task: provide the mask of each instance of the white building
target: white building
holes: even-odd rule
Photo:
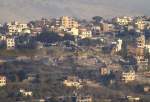
[[[149,45],[145,45],[145,47],[148,51],[150,54],[150,45],[148,44]]]
[[[33,95],[32,91],[27,91],[23,89],[21,89],[18,91],[22,94],[20,95],[27,96],[32,96]]]
[[[7,37],[6,42],[7,49],[14,49],[15,47],[15,38],[11,37],[12,38],[8,38]]]
[[[136,40],[136,46],[139,48],[144,48],[145,46],[145,36],[144,35],[140,35]]]
[[[93,102],[92,97],[90,96],[86,96],[82,97],[84,96],[79,96],[78,98],[77,96],[77,101],[75,102]]]
[[[137,19],[134,21],[134,25],[137,29],[141,30],[144,30],[145,26],[145,22],[141,19]]]
[[[82,81],[76,77],[68,77],[68,79],[67,80],[63,80],[65,81],[63,82],[65,86],[69,87],[73,87],[80,88],[82,87],[82,83],[81,85]]]
[[[58,26],[62,26],[67,29],[68,28],[78,28],[79,24],[78,23],[74,18],[66,16],[64,16],[60,17],[60,18],[56,20],[56,25]]]
[[[11,35],[25,32],[27,33],[31,33],[29,31],[29,29],[26,23],[25,23],[11,22],[6,24],[6,29],[8,30],[8,34]],[[27,32],[27,30],[28,30],[28,31]]]
[[[5,35],[1,35],[0,33],[0,41],[6,41],[6,36]]]
[[[130,82],[135,80],[136,76],[134,71],[131,71],[127,72],[123,72],[122,75],[122,81],[124,81],[126,83]]]
[[[92,31],[91,30],[83,29],[79,29],[79,37],[82,39],[87,38],[91,38],[92,36]]]
[[[118,17],[114,19],[114,22],[120,25],[127,25],[132,22],[133,19],[130,17],[125,16],[123,17]]]
[[[79,31],[78,28],[70,28],[70,30],[69,28],[67,32],[72,35],[77,36],[79,35]]]
[[[116,52],[121,51],[122,47],[122,40],[120,39],[117,40]]]
[[[0,76],[0,87],[6,86],[6,77],[1,75]]]

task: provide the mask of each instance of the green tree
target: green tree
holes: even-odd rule
[[[45,43],[55,43],[53,42],[61,41],[62,40],[61,36],[58,35],[58,33],[52,32],[43,32],[37,36],[37,40],[42,42]]]
[[[95,16],[92,18],[95,24],[98,24],[102,21],[103,17],[99,16]]]
[[[121,54],[123,58],[126,58],[128,55],[127,43],[124,39],[122,46]]]

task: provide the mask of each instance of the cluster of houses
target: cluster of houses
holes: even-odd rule
[[[20,36],[25,35],[27,35],[31,37],[35,37],[39,34],[45,31],[54,32],[58,33],[60,36],[64,36],[65,34],[69,34],[80,39],[93,39],[97,38],[97,39],[103,35],[103,36],[108,35],[113,35],[115,32],[115,35],[121,35],[122,32],[131,32],[138,35],[135,39],[135,42],[128,47],[125,47],[129,53],[133,56],[137,63],[138,67],[141,66],[145,68],[149,67],[149,60],[150,60],[146,55],[145,57],[145,52],[150,53],[150,44],[146,42],[146,37],[144,36],[149,36],[150,34],[150,21],[148,21],[146,17],[117,17],[112,19],[111,21],[102,19],[98,22],[94,21],[87,22],[89,21],[80,21],[74,18],[66,16],[62,16],[62,17],[49,20],[47,19],[43,19],[26,23],[13,22],[4,24],[0,28],[0,45],[1,47],[5,47],[9,50],[14,49],[16,48],[18,44],[17,40]],[[137,80],[137,74],[135,70],[130,70],[126,71],[122,70],[120,72],[122,73],[116,73],[121,69],[118,69],[120,63],[125,64],[124,67],[132,65],[135,65],[135,63],[130,63],[126,60],[122,59],[124,60],[120,60],[116,63],[110,63],[108,64],[109,61],[105,61],[106,65],[100,68],[100,75],[103,77],[107,77],[113,73],[114,74],[115,73],[116,78],[125,83],[128,83],[133,82]],[[117,54],[121,52],[126,43],[121,38],[117,38],[112,41],[111,40],[109,44],[103,45],[104,51],[110,50],[111,55]],[[67,77],[69,78],[63,81],[64,86],[69,87],[74,87],[77,89],[79,89],[83,87],[85,83],[89,83],[88,82],[77,77]],[[72,102],[93,102],[92,97],[90,96],[74,96]],[[96,57],[95,59],[91,58],[91,60],[92,61],[84,59],[84,58],[80,60],[82,64],[90,63],[88,64],[92,65],[96,65],[97,61]],[[24,96],[28,96],[32,97],[33,95],[32,91],[28,91],[20,88],[19,93]],[[0,87],[4,87],[7,83],[7,79],[5,75],[0,75]],[[149,93],[150,91],[150,86],[146,86],[142,88],[144,92]],[[125,99],[138,101],[141,99],[130,96],[129,96]],[[34,80],[34,75],[29,75],[28,80]],[[113,82],[112,79],[111,82]]]
[[[16,37],[17,37],[24,34],[28,34],[31,36],[35,36],[40,33],[46,30],[47,31],[56,32],[60,35],[64,36],[64,34],[70,34],[77,37],[82,38],[80,39],[91,38],[96,37],[104,33],[111,33],[119,31],[125,30],[126,27],[128,31],[134,30],[135,32],[139,32],[145,30],[149,31],[150,26],[150,22],[145,20],[144,18],[137,17],[131,18],[133,17],[117,17],[112,19],[111,21],[102,19],[102,20],[95,24],[95,21],[87,22],[89,21],[80,21],[72,17],[64,16],[63,16],[59,18],[49,19],[43,19],[35,21],[32,21],[28,23],[21,23],[14,21],[15,22],[5,23],[5,24],[1,26],[0,33],[0,41],[2,45],[3,43],[6,45],[7,49],[15,48],[16,44],[16,40],[15,42]],[[125,27],[123,28],[121,27]]]

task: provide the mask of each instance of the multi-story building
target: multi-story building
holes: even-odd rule
[[[69,87],[73,87],[80,88],[82,87],[82,83],[81,85],[82,82],[81,79],[80,79],[76,77],[68,77],[68,79],[67,80],[63,80],[65,81],[63,82],[65,86]]]
[[[123,42],[121,39],[118,39],[117,41],[116,48],[116,52],[121,51]]]
[[[11,22],[6,24],[6,29],[9,35],[17,34],[22,32],[22,33],[26,32],[24,33],[30,33],[29,29],[26,23],[25,23]]]
[[[105,23],[101,23],[100,28],[101,26],[101,31],[104,32],[108,32],[113,31],[114,26],[111,24]]]
[[[127,25],[131,23],[132,22],[132,18],[130,17],[129,17],[123,16],[125,17],[118,17],[114,19],[113,18],[113,22],[119,25]]]
[[[79,37],[82,39],[87,38],[91,38],[92,36],[92,31],[84,28],[80,29],[79,30]]]
[[[124,72],[123,71],[121,80],[125,82],[126,83],[130,82],[135,80],[136,76],[135,72],[134,71],[130,71],[128,72]]]
[[[97,35],[101,34],[101,30],[102,28],[100,26],[96,25],[95,26],[93,25],[91,29],[92,29],[92,33],[93,35]]]
[[[140,48],[144,48],[145,46],[145,36],[141,34],[136,40],[136,46]]]
[[[70,28],[67,30],[67,34],[68,33],[72,35],[77,36],[79,35],[79,31],[78,28]]]
[[[101,67],[100,70],[100,75],[103,76],[110,74],[110,70],[106,67]]]
[[[74,18],[66,16],[62,16],[59,21],[57,19],[56,23],[57,21],[57,25],[64,26],[62,27],[69,28],[78,28],[79,24],[78,23]]]
[[[15,38],[11,37],[9,37],[6,39],[6,43],[7,49],[14,49],[15,47]]]
[[[6,40],[6,36],[4,35],[0,35],[0,41],[5,41]]]
[[[136,19],[135,21],[134,19],[134,24],[135,28],[139,29],[140,30],[144,30],[145,26],[145,25],[144,21],[140,19]]]
[[[136,58],[138,63],[144,62],[145,64],[145,58],[144,53],[145,55],[144,51],[145,53],[145,36],[144,35],[140,35],[136,40],[136,52],[135,50],[136,54]]]
[[[0,75],[0,87],[6,86],[6,76]]]
[[[150,44],[146,44],[145,47],[148,51],[149,54],[150,52]]]

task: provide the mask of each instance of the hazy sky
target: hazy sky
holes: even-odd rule
[[[120,15],[150,15],[150,0],[0,0],[0,21],[8,21],[18,19],[24,21],[25,21],[33,19],[37,19],[43,17],[50,17],[50,16],[54,17],[58,16],[67,15],[84,18],[90,18],[95,15],[104,16],[108,17]]]

